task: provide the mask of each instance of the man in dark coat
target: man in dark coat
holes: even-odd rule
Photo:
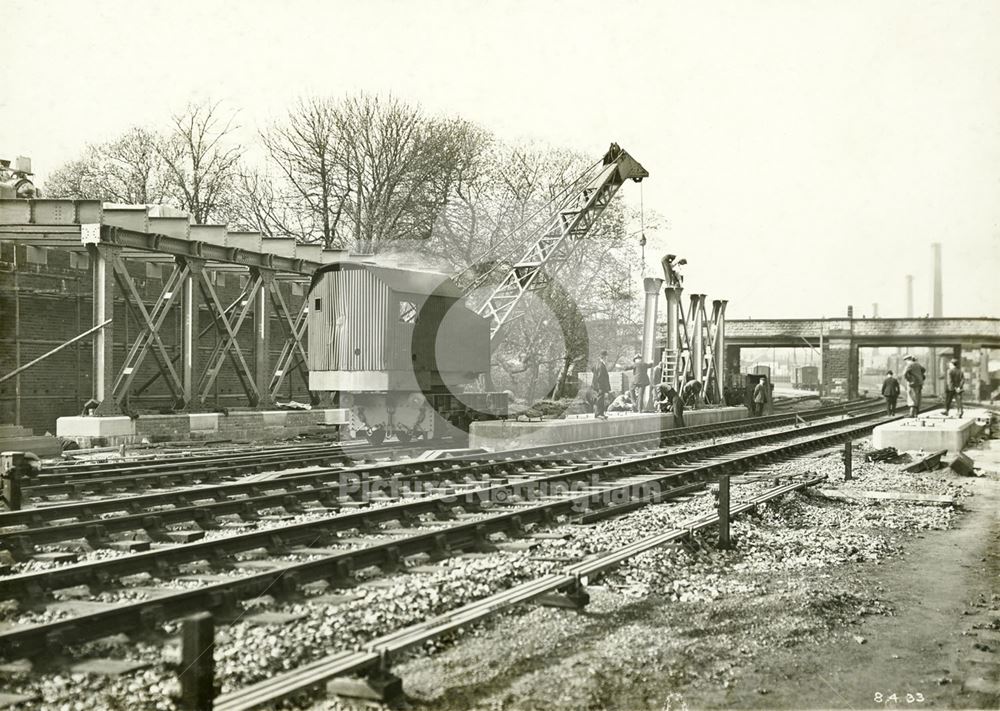
[[[893,371],[889,370],[881,388],[881,394],[885,397],[887,406],[887,412],[890,416],[895,415],[897,400],[900,393],[900,387],[899,383],[893,375]]]
[[[595,407],[595,418],[599,418],[608,419],[605,413],[608,403],[608,397],[611,393],[610,378],[606,363],[607,351],[602,351],[600,355],[600,359],[594,371],[594,377],[593,388],[596,394]]]
[[[907,385],[907,404],[909,407],[909,416],[913,418],[917,417],[921,406],[922,390],[926,374],[926,369],[918,363],[915,357],[911,355],[906,355],[903,360],[908,362],[903,371],[903,377]]]
[[[761,376],[754,389],[752,395],[752,403],[753,407],[752,412],[753,416],[763,416],[765,406],[767,399],[767,391],[766,378]]]

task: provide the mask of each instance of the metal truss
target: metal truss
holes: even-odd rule
[[[517,307],[527,292],[541,289],[573,253],[580,239],[587,235],[599,219],[624,181],[629,178],[638,181],[649,174],[631,156],[615,144],[604,158],[604,166],[595,178],[558,211],[550,225],[512,266],[484,304],[479,308],[478,314],[491,319],[491,342],[495,342],[498,332],[515,316]]]
[[[698,397],[699,402],[718,404],[723,401],[724,379],[725,300],[714,300],[710,319],[706,310],[706,295],[693,293],[689,298],[690,303],[686,316],[677,293],[675,304],[668,296],[667,309],[676,308],[678,313],[673,320],[668,313],[667,323],[677,323],[676,349],[665,348],[663,352],[662,382],[677,389],[690,380],[697,380],[704,385]]]
[[[121,249],[94,244],[90,249],[95,261],[95,319],[113,322],[114,284],[140,326],[140,332],[128,345],[125,357],[117,371],[111,367],[111,338],[95,339],[95,396],[99,415],[129,410],[129,397],[144,393],[161,377],[166,384],[175,411],[207,406],[219,375],[229,362],[239,381],[248,404],[253,407],[271,406],[288,373],[304,367],[307,306],[306,300],[293,317],[273,271],[250,267],[247,281],[236,301],[223,305],[204,260],[177,256],[155,302],[147,305],[127,268]],[[164,344],[163,330],[171,310],[182,309],[180,353]],[[272,310],[282,325],[285,337],[280,355],[275,363],[270,356],[270,314]],[[134,380],[150,354],[157,364],[157,372],[135,389]],[[213,331],[220,336],[200,369],[199,342]],[[204,304],[213,322],[205,328],[198,330],[199,305]],[[252,353],[239,340],[249,322],[253,324]]]

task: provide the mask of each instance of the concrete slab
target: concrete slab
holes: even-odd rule
[[[109,416],[105,417],[83,416],[57,417],[57,436],[69,438],[86,437],[109,437],[135,434],[135,421],[126,416]]]
[[[288,411],[265,411],[261,413],[262,415],[264,426],[279,427],[284,427],[288,418]]]
[[[210,431],[217,432],[219,428],[219,413],[193,413],[189,415],[190,431]]]
[[[81,447],[102,446],[115,446],[139,442],[145,439],[151,442],[202,440],[224,437],[239,440],[266,441],[303,434],[326,434],[331,426],[335,427],[349,423],[349,411],[342,408],[326,408],[314,410],[231,411],[225,416],[218,413],[182,413],[170,415],[143,414],[136,420],[124,416],[106,417],[63,417],[57,419],[57,436],[75,440]],[[49,438],[55,445],[55,455],[61,452],[58,439]],[[10,451],[23,451],[26,447],[14,447]]]
[[[963,417],[945,417],[939,412],[935,412],[915,418],[907,418],[877,426],[873,433],[873,446],[878,449],[892,446],[901,451],[933,451],[943,449],[954,452],[961,451],[969,440],[982,431],[988,418],[988,413],[984,410],[968,408]]]
[[[480,447],[493,451],[536,445],[555,444],[609,437],[667,431],[674,428],[673,416],[669,414],[651,414],[610,415],[608,420],[599,420],[592,417],[528,422],[501,421],[479,422],[471,423],[469,447]],[[747,418],[746,407],[722,407],[685,411],[684,416],[685,424],[691,426],[725,422]]]

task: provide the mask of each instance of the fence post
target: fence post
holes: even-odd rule
[[[214,620],[209,612],[202,612],[186,618],[182,622],[182,649],[180,679],[181,689],[181,707],[193,711],[212,711],[214,700]]]
[[[852,440],[845,441],[844,454],[845,480],[853,480],[852,471]]]
[[[718,505],[719,529],[719,548],[726,549],[731,548],[730,529],[730,475],[720,475],[719,480]]]

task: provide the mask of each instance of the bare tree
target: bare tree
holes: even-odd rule
[[[235,115],[223,116],[218,101],[196,104],[190,104],[180,113],[173,116],[171,128],[164,138],[156,144],[158,152],[166,167],[168,192],[179,207],[189,212],[197,223],[202,224],[223,214],[230,193],[238,176],[238,164],[243,150],[232,141],[235,127]]]
[[[303,241],[322,242],[325,247],[355,245],[373,251],[388,242],[428,238],[452,190],[471,125],[459,119],[428,118],[421,109],[388,96],[360,94],[337,100],[326,98],[301,100],[285,118],[260,136],[280,177],[279,199],[301,214],[296,222],[285,220],[281,229],[295,230]]]
[[[310,242],[319,241],[326,248],[332,248],[339,240],[338,228],[349,189],[349,175],[344,163],[341,144],[342,138],[336,104],[331,99],[302,99],[288,114],[287,119],[261,134],[261,139],[283,180],[284,189],[275,194],[274,198],[284,202],[299,213],[294,230],[300,240]],[[287,222],[278,220],[273,216],[271,226],[278,231],[291,231]]]
[[[157,148],[160,137],[147,129],[135,126],[114,140],[106,143],[87,146],[81,158],[71,161],[56,169],[46,182],[46,194],[53,197],[81,199],[94,199],[110,202],[130,204],[154,204],[167,202],[167,169]]]

